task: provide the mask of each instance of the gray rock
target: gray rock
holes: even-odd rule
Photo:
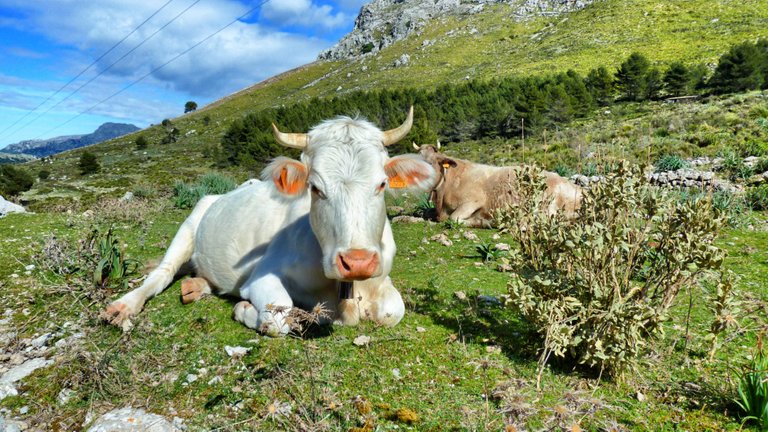
[[[21,364],[11,369],[0,378],[0,385],[5,384],[12,384],[30,375],[36,370],[48,366],[54,362],[41,357],[28,360]]]
[[[0,432],[20,432],[25,429],[26,429],[26,425],[20,422],[15,421],[7,419],[0,415]]]
[[[178,432],[181,430],[172,423],[163,417],[155,414],[148,413],[141,409],[127,407],[111,411],[98,418],[87,430],[89,432]]]
[[[134,197],[134,196],[133,192],[127,191],[120,199],[120,201],[131,201]]]
[[[419,223],[424,222],[424,219],[422,218],[406,215],[402,215],[393,218],[391,223],[399,223],[408,224]]]
[[[6,200],[0,195],[0,217],[3,217],[11,213],[26,213],[26,210],[21,206],[17,204],[10,202]]]
[[[409,55],[404,53],[394,62],[394,66],[397,67],[408,65],[410,61],[410,57]]]

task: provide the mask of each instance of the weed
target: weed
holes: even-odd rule
[[[750,188],[747,192],[745,198],[748,205],[752,210],[761,211],[768,210],[768,185],[763,184],[759,186]]]
[[[419,215],[424,217],[434,212],[435,206],[432,201],[429,193],[425,193],[418,196],[418,200],[415,207],[415,214]]]
[[[128,285],[128,281],[126,278],[138,269],[139,262],[135,260],[125,258],[119,240],[114,236],[112,226],[103,235],[98,229],[94,228],[89,236],[86,240],[86,251],[93,251],[92,259],[96,264],[92,279],[95,286],[103,288],[109,285],[118,285],[122,284],[125,289]]]
[[[445,220],[443,224],[446,229],[451,230],[457,230],[463,227],[464,226],[462,222],[454,219],[449,218]]]
[[[750,364],[743,367],[739,375],[739,380],[737,390],[739,396],[736,402],[742,410],[743,418],[743,422],[754,421],[760,430],[768,430],[768,357],[764,352],[762,345],[762,339],[758,339],[758,343]]]
[[[484,262],[495,261],[501,256],[502,251],[496,247],[493,243],[485,243],[480,245],[476,246],[476,250]]]

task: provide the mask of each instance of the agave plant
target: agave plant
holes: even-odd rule
[[[742,422],[754,421],[757,425],[759,430],[764,431],[768,431],[768,358],[765,354],[762,348],[762,341],[758,339],[758,347],[754,356],[750,364],[743,369],[739,376],[739,381],[737,390],[739,398],[735,401],[743,411]]]

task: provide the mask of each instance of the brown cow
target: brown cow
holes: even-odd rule
[[[516,185],[516,167],[499,167],[475,163],[470,161],[450,157],[439,152],[440,146],[438,141],[437,146],[412,144],[423,158],[434,166],[438,176],[430,197],[435,205],[438,221],[449,219],[461,222],[472,227],[491,227],[494,219],[494,211],[520,199]],[[565,211],[568,217],[573,217],[581,202],[582,195],[581,188],[553,172],[542,171],[542,175],[546,177],[548,195],[553,198],[547,213],[552,214],[559,210]]]

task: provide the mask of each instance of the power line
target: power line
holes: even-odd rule
[[[66,121],[34,138],[37,139],[54,131],[62,127],[98,106],[125,91],[179,58],[210,39],[223,31],[227,28],[244,18],[271,0],[261,0],[257,5],[227,24],[177,55],[161,65],[153,69],[149,72],[121,89],[100,101]]]
[[[116,43],[84,69],[57,90],[38,105],[12,124],[1,131],[0,132],[0,137],[8,130],[12,128],[46,103],[58,94],[96,64],[103,58],[111,52],[137,31],[140,28],[155,16],[174,0],[169,0],[164,4],[119,41]]]
[[[195,1],[165,24],[159,28],[149,36],[122,56],[89,80],[81,85],[73,91],[43,112],[39,114],[13,133],[16,133],[22,130],[41,117],[60,105],[65,101],[78,92],[84,87],[89,84],[112,68],[115,65],[121,61],[172,23],[202,0],[195,0]]]

